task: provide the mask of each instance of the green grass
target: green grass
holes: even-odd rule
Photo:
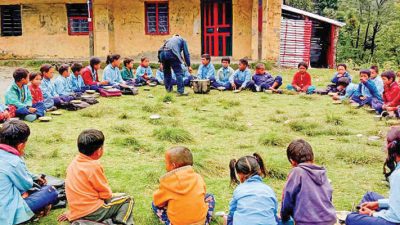
[[[196,95],[192,94],[188,97],[178,97],[166,94],[162,87],[156,87],[145,93],[141,88],[138,96],[124,96],[117,98],[101,98],[99,104],[77,112],[66,112],[49,123],[34,122],[29,124],[33,133],[26,148],[28,168],[33,172],[43,173],[64,178],[67,166],[77,153],[76,138],[81,131],[88,128],[101,129],[106,135],[105,154],[101,160],[113,191],[130,193],[136,200],[134,211],[136,223],[140,225],[153,225],[158,223],[151,211],[152,194],[158,184],[158,178],[165,173],[164,153],[167,148],[177,145],[185,145],[192,150],[195,162],[195,170],[204,177],[207,185],[207,191],[214,194],[217,200],[216,211],[227,211],[233,189],[229,185],[229,171],[228,166],[230,159],[259,152],[265,160],[269,176],[265,180],[275,191],[280,200],[286,177],[291,168],[286,156],[286,147],[293,138],[303,138],[310,142],[313,147],[317,163],[326,167],[334,189],[333,198],[336,210],[350,210],[353,203],[358,202],[364,193],[371,190],[387,195],[388,187],[383,183],[382,166],[385,156],[382,150],[383,141],[371,142],[366,139],[370,135],[385,134],[387,130],[384,121],[378,122],[374,121],[372,115],[361,109],[353,109],[347,104],[333,105],[328,96],[276,95],[244,91],[239,93],[213,91],[207,95]],[[315,84],[321,88],[328,83],[333,70],[310,70]],[[52,211],[49,216],[40,220],[39,224],[57,224],[56,217],[65,209]],[[295,70],[272,71],[273,75],[282,74],[286,85],[289,81]],[[154,122],[148,118],[153,114],[159,114],[162,118]],[[147,98],[150,93],[156,98]],[[356,134],[364,134],[361,138]],[[220,224],[217,220],[213,225]]]

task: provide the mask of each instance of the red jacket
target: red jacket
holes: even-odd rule
[[[98,85],[99,81],[97,71],[96,71],[94,75],[92,72],[92,68],[89,66],[88,66],[82,70],[81,75],[86,86],[87,85]]]
[[[34,87],[33,85],[29,85],[29,89],[31,93],[32,97],[32,104],[38,103],[39,102],[43,102],[44,100],[42,92],[40,88],[40,86]]]
[[[293,86],[298,86],[302,89],[305,89],[312,85],[311,80],[311,75],[308,73],[303,74],[299,72],[298,72],[294,75],[292,83]]]
[[[392,82],[389,86],[385,85],[384,88],[383,96],[384,104],[390,107],[396,107],[400,105],[400,88],[397,82]]]

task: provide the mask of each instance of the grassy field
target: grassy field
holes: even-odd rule
[[[303,138],[310,142],[313,147],[317,163],[326,167],[334,189],[334,203],[337,210],[350,210],[353,203],[357,202],[366,191],[373,190],[387,196],[388,186],[383,182],[382,167],[385,156],[383,150],[384,138],[378,141],[368,141],[368,135],[385,135],[388,128],[384,122],[373,121],[373,115],[362,109],[354,109],[348,104],[334,105],[328,96],[283,95],[275,95],[245,91],[239,94],[214,91],[207,95],[196,95],[192,94],[188,97],[178,97],[166,94],[162,87],[157,87],[146,93],[142,88],[138,96],[125,96],[118,98],[101,98],[99,104],[77,112],[66,112],[49,123],[35,122],[29,125],[33,132],[28,144],[26,159],[28,167],[32,172],[64,177],[67,166],[77,153],[76,138],[83,129],[94,128],[102,130],[106,135],[105,154],[101,160],[113,191],[130,193],[136,200],[134,211],[136,223],[140,225],[155,225],[157,221],[151,211],[152,194],[158,184],[158,178],[164,174],[164,151],[174,145],[187,145],[194,154],[195,170],[205,178],[208,192],[213,193],[217,199],[216,211],[227,211],[233,189],[229,185],[229,177],[228,164],[230,159],[258,152],[264,157],[270,175],[264,181],[273,188],[280,200],[286,176],[291,169],[286,157],[286,147],[293,138]],[[330,70],[311,70],[314,83],[320,87],[325,87],[334,71]],[[42,218],[38,224],[57,224],[56,217],[66,209],[53,211],[47,218]],[[281,73],[286,84],[290,81],[294,70],[272,71],[274,75]],[[153,122],[148,118],[152,114],[161,114],[161,120]],[[155,98],[148,98],[151,93]],[[216,221],[214,225],[222,222]]]

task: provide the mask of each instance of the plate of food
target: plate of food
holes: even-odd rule
[[[52,120],[52,117],[45,116],[43,117],[39,117],[38,120],[42,122],[48,122]]]
[[[97,91],[93,90],[86,90],[86,93],[89,94],[93,94]]]
[[[150,119],[155,120],[157,120],[161,118],[161,116],[157,114],[154,114],[150,116]]]
[[[222,87],[217,87],[217,90],[222,91],[226,90],[226,88],[221,86]]]
[[[240,90],[234,90],[233,93],[240,93],[242,91]]]
[[[154,87],[158,85],[155,83],[149,83],[150,88],[151,87]]]
[[[112,86],[103,86],[103,89],[112,89],[114,87]]]
[[[361,106],[357,103],[351,103],[351,107],[356,108],[360,107]]]
[[[49,113],[52,115],[62,115],[62,112],[60,111],[53,111]]]
[[[328,94],[329,96],[333,96],[337,94],[333,92],[329,92]]]
[[[334,99],[333,104],[342,104],[342,101],[340,100],[335,100]]]
[[[79,104],[83,102],[80,100],[73,100],[69,102],[73,104]]]

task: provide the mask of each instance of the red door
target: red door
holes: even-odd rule
[[[210,54],[212,56],[232,56],[232,0],[202,0],[202,24],[203,28],[202,45],[202,52]]]

